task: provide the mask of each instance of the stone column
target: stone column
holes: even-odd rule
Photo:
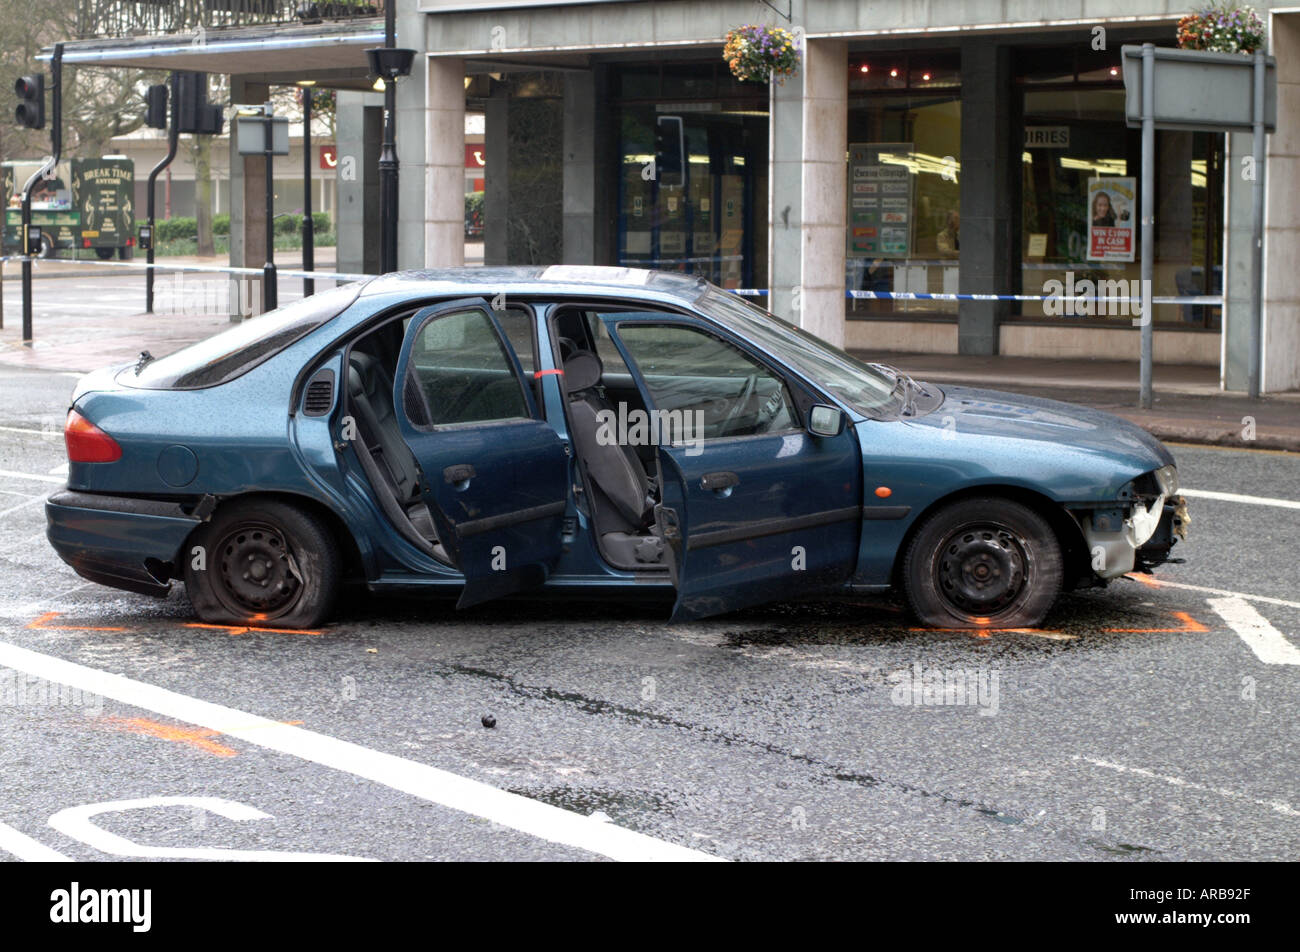
[[[464,144],[465,108],[464,62],[459,58],[429,58],[426,65],[427,78],[425,163],[424,176],[424,255],[421,264],[425,267],[459,267],[464,265]]]
[[[845,340],[845,263],[847,116],[847,44],[839,40],[809,40],[804,54],[801,151],[802,180],[801,189],[800,254],[801,292],[797,316],[799,325],[838,347]]]
[[[959,293],[1010,293],[1019,283],[1016,279],[1020,261],[1018,206],[1014,174],[1019,170],[1021,149],[1013,147],[1012,136],[1018,126],[1009,48],[982,39],[963,41],[961,49],[962,68]],[[993,355],[999,351],[998,327],[1010,310],[1008,302],[964,301],[959,303],[958,348],[960,354]]]
[[[1296,250],[1300,235],[1300,133],[1300,14],[1273,14],[1271,34],[1272,53],[1276,56],[1278,77],[1277,132],[1270,137],[1267,162],[1263,350],[1261,391],[1276,392],[1300,387],[1300,272],[1296,267]]]
[[[596,144],[596,82],[593,72],[567,72],[563,78],[563,129],[562,262],[566,264],[591,265],[597,263],[595,254],[597,179]]]

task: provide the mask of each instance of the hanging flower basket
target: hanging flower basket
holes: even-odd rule
[[[787,30],[755,25],[745,25],[731,30],[727,33],[723,56],[734,76],[741,81],[770,83],[774,76],[779,85],[797,70],[800,54],[795,36]]]
[[[1265,45],[1265,30],[1263,22],[1254,9],[1248,6],[1238,7],[1221,5],[1207,8],[1184,17],[1178,23],[1178,44],[1181,49],[1229,53],[1251,54]]]

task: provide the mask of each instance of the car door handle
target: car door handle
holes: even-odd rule
[[[454,485],[467,482],[476,476],[476,472],[472,464],[454,464],[443,469],[443,476],[446,483]]]
[[[730,489],[740,484],[737,473],[726,471],[703,474],[700,483],[701,489],[717,492]]]

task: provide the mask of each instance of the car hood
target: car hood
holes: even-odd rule
[[[1070,446],[1093,453],[1118,457],[1154,469],[1174,462],[1167,448],[1146,430],[1113,414],[1060,401],[998,391],[956,386],[943,386],[944,399],[935,410],[911,421],[913,425],[950,430],[967,437],[989,436]]]

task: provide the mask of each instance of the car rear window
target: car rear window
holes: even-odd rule
[[[118,382],[128,386],[150,389],[200,389],[224,383],[241,375],[285,348],[346,309],[357,297],[363,282],[356,282],[323,291],[257,317],[249,318],[232,328],[138,367],[125,369],[117,376]]]

